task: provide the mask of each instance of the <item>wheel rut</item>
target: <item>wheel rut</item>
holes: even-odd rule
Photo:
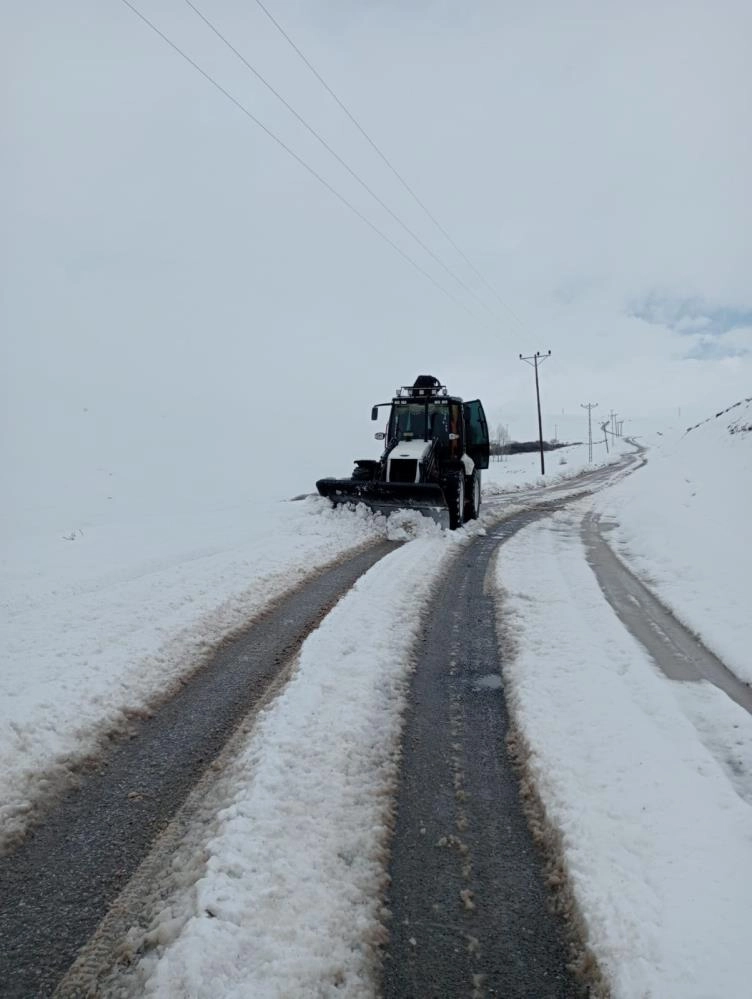
[[[668,610],[658,599],[621,561],[603,538],[599,519],[591,514],[583,518],[582,535],[589,563],[606,598],[621,621],[630,632],[645,648],[656,664],[669,679],[687,682],[705,680],[715,685],[747,712],[752,713],[752,687],[742,681]]]
[[[230,642],[173,697],[136,728],[132,737],[120,745],[75,789],[64,795],[12,853],[0,858],[0,989],[4,999],[49,996],[160,834],[243,720],[260,702],[311,631],[364,572],[399,545],[383,541],[329,567],[279,601],[242,634]]]
[[[543,871],[545,859],[533,839],[523,810],[518,777],[505,745],[510,726],[503,689],[494,597],[485,580],[500,544],[523,527],[565,505],[566,500],[511,517],[466,547],[436,594],[417,659],[405,721],[402,764],[390,866],[390,937],[384,956],[382,979],[383,999],[426,999],[451,996],[559,999],[589,994],[569,969],[570,947],[564,920],[553,913]]]

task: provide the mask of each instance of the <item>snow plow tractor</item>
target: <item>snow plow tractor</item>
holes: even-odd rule
[[[386,431],[375,434],[376,439],[386,441],[385,449],[380,459],[357,459],[351,478],[322,478],[316,484],[319,493],[337,504],[361,503],[387,515],[397,510],[415,510],[433,519],[442,526],[454,530],[465,522],[478,517],[481,499],[481,470],[489,466],[489,433],[483,408],[479,399],[464,403],[461,398],[448,395],[446,388],[434,376],[420,375],[413,385],[400,387],[391,402],[373,405],[371,419],[377,420],[379,407],[390,406],[390,413]]]

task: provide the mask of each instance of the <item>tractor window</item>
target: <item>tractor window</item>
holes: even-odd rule
[[[447,442],[450,429],[450,419],[449,408],[445,405],[435,405],[429,406],[430,434],[431,438],[437,438],[443,442]]]
[[[393,407],[391,435],[402,439],[430,439],[437,437],[444,441],[448,441],[448,436],[451,428],[455,432],[460,432],[450,427],[450,419],[458,422],[458,417],[454,414],[450,417],[450,407],[445,404],[423,403],[416,402]]]
[[[425,406],[418,403],[396,407],[394,411],[394,436],[401,438],[410,437],[414,439],[423,439],[425,430]]]

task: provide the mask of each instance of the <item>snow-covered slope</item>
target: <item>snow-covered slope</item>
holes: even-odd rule
[[[655,437],[645,467],[602,495],[596,505],[604,521],[615,521],[611,542],[632,567],[636,568],[666,604],[742,679],[752,684],[752,603],[750,591],[750,560],[752,556],[752,399],[745,399],[680,434]]]

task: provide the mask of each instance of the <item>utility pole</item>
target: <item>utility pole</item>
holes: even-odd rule
[[[581,408],[586,408],[588,411],[588,435],[589,455],[588,459],[589,463],[592,463],[593,457],[592,422],[592,409],[597,407],[599,403],[588,403],[586,404],[581,404]]]
[[[535,381],[537,404],[541,469],[541,475],[545,475],[545,469],[541,413],[538,369],[539,363],[543,363],[544,360],[551,355],[551,350],[548,350],[547,354],[543,355],[539,350],[533,355],[525,357],[520,353],[519,358],[527,363],[532,364],[535,370]]]
[[[609,418],[611,422],[611,430],[612,438],[616,438],[616,423],[615,419],[617,415],[616,411],[611,410],[609,414]]]
[[[608,424],[608,420],[607,420],[600,424],[602,432],[604,433],[604,442],[606,449],[606,453],[609,453],[608,441],[607,436],[608,433],[607,428]]]

